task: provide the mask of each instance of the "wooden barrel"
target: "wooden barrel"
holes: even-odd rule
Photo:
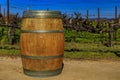
[[[23,70],[26,75],[38,77],[44,77],[57,75],[61,73],[63,68],[63,62],[64,44],[64,35],[63,26],[61,18],[61,13],[57,11],[25,11],[23,14],[23,18],[22,22],[21,31],[20,43],[21,47],[21,55],[23,67]]]

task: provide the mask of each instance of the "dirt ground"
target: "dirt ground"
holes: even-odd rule
[[[114,61],[104,60],[96,61],[80,60],[73,60],[65,59],[64,62],[65,65],[63,70],[62,74],[61,74],[57,76],[45,78],[41,78],[31,77],[24,75],[22,71],[22,65],[21,60],[18,56],[18,58],[12,58],[14,59],[7,57],[0,57],[0,80],[120,80],[120,61]]]

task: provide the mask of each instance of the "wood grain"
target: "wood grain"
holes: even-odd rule
[[[21,45],[21,55],[28,56],[56,56],[63,55],[64,51],[64,33],[21,33],[20,41]],[[61,19],[51,18],[50,19],[48,18],[43,19],[45,18],[40,19],[42,18],[24,18],[22,21],[22,25],[21,29],[24,30],[63,30],[62,20]],[[22,58],[23,67],[26,69],[37,71],[50,70],[54,70],[58,69],[62,67],[63,59],[64,58],[58,58],[54,59],[56,58],[51,59],[53,58],[47,59],[48,58],[44,59],[36,59]]]

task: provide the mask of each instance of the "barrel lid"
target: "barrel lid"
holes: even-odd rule
[[[31,10],[29,11],[24,11],[23,14],[23,18],[61,18],[61,12],[57,11],[53,11],[43,10]]]

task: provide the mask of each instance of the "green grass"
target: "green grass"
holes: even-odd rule
[[[64,56],[65,58],[78,59],[89,59],[93,60],[102,59],[117,60],[120,60],[120,45],[115,45],[112,47],[107,47],[103,45],[99,44],[91,43],[81,43],[69,42],[65,42],[65,51]]]
[[[11,45],[13,46],[9,45],[0,45],[0,55],[3,56],[7,55],[12,56],[16,56],[20,55],[20,49],[18,45]]]
[[[79,59],[92,60],[99,60],[102,59],[100,60],[104,59],[115,60],[120,60],[120,58],[113,53],[106,53],[92,52],[65,52],[64,55],[65,58],[75,59]]]
[[[20,50],[16,50],[12,49],[9,50],[5,49],[0,49],[0,55],[3,56],[16,56],[20,55]]]
[[[71,51],[69,50],[74,51],[84,51],[91,52],[89,51],[96,52],[109,52],[120,51],[120,45],[117,45],[117,44],[111,47],[109,47],[105,46],[100,43],[81,43],[69,42],[65,42],[65,51]]]
[[[101,60],[105,59],[112,60],[120,60],[120,45],[115,45],[112,47],[107,47],[103,45],[94,43],[81,43],[69,42],[65,42],[65,49],[64,56],[65,58],[76,59],[91,60]],[[14,46],[8,45],[0,45],[0,55],[3,56],[3,55],[8,56],[16,56],[20,55],[20,49],[19,45],[12,45]]]

